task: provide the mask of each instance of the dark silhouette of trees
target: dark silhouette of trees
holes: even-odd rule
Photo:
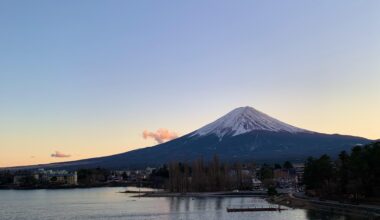
[[[292,163],[288,161],[286,161],[285,163],[284,161],[283,168],[286,169],[292,169],[293,167]]]
[[[154,188],[165,188],[167,183],[167,179],[169,178],[169,170],[167,166],[168,165],[165,165],[161,167],[153,170],[149,177],[149,180]]]
[[[0,185],[5,185],[14,183],[13,182],[13,176],[10,171],[6,170],[5,171],[1,171],[0,174]]]
[[[380,141],[363,146],[357,146],[353,148],[350,154],[344,151],[341,152],[337,160],[333,162],[326,154],[317,159],[313,158],[308,158],[305,165],[304,181],[306,186],[306,189],[314,191],[317,195],[324,196],[337,196],[343,198],[354,199],[354,200],[371,197],[380,197]]]
[[[37,179],[33,176],[32,175],[29,175],[22,177],[19,182],[21,183],[18,185],[25,187],[29,187],[34,186],[38,183]]]
[[[88,185],[104,182],[106,181],[110,173],[110,171],[105,169],[100,168],[97,168],[93,169],[82,169],[78,170],[77,174],[78,176],[78,182],[79,184]]]
[[[275,185],[275,183],[273,179],[274,177],[273,167],[267,164],[263,164],[260,170],[259,174],[260,178],[263,183],[263,185],[269,188],[270,187],[274,187]]]
[[[128,178],[128,176],[126,172],[124,171],[122,174],[122,176],[123,180],[127,180]]]
[[[339,154],[338,167],[340,168],[337,173],[339,177],[338,180],[338,185],[339,193],[342,194],[346,194],[347,192],[347,186],[349,182],[349,177],[350,173],[349,168],[349,155],[345,152],[347,151],[343,151]]]
[[[322,194],[329,193],[329,190],[330,184],[334,174],[333,164],[329,156],[325,155],[322,155],[319,159],[315,159],[311,157],[309,158],[308,159],[305,165],[304,182],[307,188],[307,189],[311,189],[317,191],[318,194]]]
[[[275,187],[272,186],[268,188],[267,193],[269,196],[274,196],[278,194],[278,193]]]
[[[231,166],[220,162],[219,156],[214,156],[210,162],[206,163],[201,158],[194,161],[190,164],[174,162],[170,163],[168,167],[169,178],[168,180],[167,189],[172,192],[179,192],[183,193],[190,192],[200,192],[223,191],[235,189],[246,189],[252,187],[252,181],[251,176],[244,173],[242,164],[238,163],[235,163]]]

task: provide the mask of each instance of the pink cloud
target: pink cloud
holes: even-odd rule
[[[161,128],[156,131],[157,132],[153,132],[145,130],[144,130],[142,135],[144,139],[153,138],[159,143],[163,143],[164,142],[169,141],[178,137],[178,135],[174,132],[167,130],[169,129],[163,128]]]
[[[56,153],[51,154],[51,157],[62,158],[72,157],[70,156],[72,155],[65,154],[61,152],[57,151],[54,152]]]

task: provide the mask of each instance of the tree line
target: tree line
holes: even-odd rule
[[[221,163],[218,156],[214,156],[212,160],[207,163],[201,158],[194,161],[190,164],[173,162],[168,165],[169,177],[166,187],[169,192],[199,192],[224,191],[236,189],[250,189],[252,186],[251,170],[255,168],[255,165],[247,166],[243,167],[242,163],[236,163],[229,165],[225,163]]]
[[[274,170],[283,168],[286,169],[293,169],[293,165],[287,160],[282,166],[278,164],[271,165],[265,164],[258,166],[254,162],[250,163],[239,163],[241,162],[229,163],[221,162],[218,156],[215,154],[211,161],[205,161],[201,158],[197,159],[190,163],[178,162],[172,162],[154,170],[149,179],[157,188],[165,188],[167,191],[184,193],[189,192],[212,192],[238,190],[251,190],[253,186],[253,178],[261,180],[263,186],[267,188],[273,188],[277,185],[274,179]]]
[[[355,200],[372,197],[380,197],[380,141],[362,146],[355,146],[349,154],[344,151],[340,152],[338,159],[333,161],[329,156],[323,155],[319,158],[309,157],[305,163],[304,182],[308,193],[323,197],[335,197],[351,199]]]

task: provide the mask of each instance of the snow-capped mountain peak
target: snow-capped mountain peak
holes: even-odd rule
[[[251,107],[247,106],[248,107],[240,107],[233,110],[227,114],[213,122],[199,129],[194,132],[193,136],[197,135],[202,136],[212,134],[214,134],[221,138],[226,135],[230,135],[234,136],[257,130],[269,131],[276,132],[280,132],[280,131],[293,133],[308,132],[310,131],[299,128],[293,126],[280,121],[265,114]]]

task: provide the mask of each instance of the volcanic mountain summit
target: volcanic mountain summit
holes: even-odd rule
[[[238,161],[245,162],[265,162],[269,163],[282,162],[286,160],[302,162],[309,156],[319,156],[323,154],[327,154],[333,157],[336,156],[343,150],[349,151],[354,145],[369,143],[371,140],[359,137],[334,134],[333,135],[314,132],[292,126],[269,116],[251,107],[241,107],[233,110],[224,116],[209,124],[195,131],[171,141],[154,146],[135,150],[111,156],[88,159],[77,161],[58,163],[34,166],[29,168],[40,168],[73,169],[95,167],[111,168],[115,169],[128,168],[139,168],[149,166],[158,166],[173,161],[191,161],[200,158],[207,160],[211,159],[214,155],[218,155],[221,160],[228,162]]]
[[[251,107],[247,106],[248,107],[240,107],[233,110],[224,116],[213,122],[195,131],[194,135],[198,135],[203,136],[207,135],[214,134],[220,138],[226,135],[230,135],[235,136],[250,132],[257,131],[285,132],[294,133],[309,132],[309,131],[295,127],[291,125],[287,124],[269,116]]]

